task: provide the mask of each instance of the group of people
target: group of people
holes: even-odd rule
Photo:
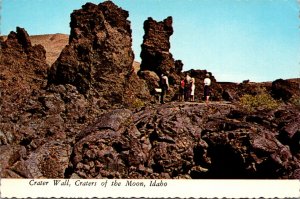
[[[180,82],[179,93],[179,101],[195,101],[195,78],[189,76],[189,74],[187,74],[185,78],[182,78]],[[160,78],[161,95],[160,100],[161,103],[164,104],[164,97],[166,93],[169,89],[169,83],[168,78],[166,75],[162,74]],[[210,89],[211,83],[210,76],[207,72],[206,77],[203,82],[204,86],[204,96],[206,104],[208,104],[210,96]]]
[[[187,73],[186,77],[181,79],[179,91],[179,101],[194,101],[195,87],[195,78],[190,77]]]

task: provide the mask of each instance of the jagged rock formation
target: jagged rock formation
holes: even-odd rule
[[[32,46],[28,33],[22,28],[18,27],[17,28],[16,32],[12,32],[8,35],[7,39],[1,41],[1,60],[0,64],[1,89],[2,91],[6,91],[8,93],[2,92],[2,97],[16,95],[25,95],[26,91],[31,92],[32,89],[39,89],[45,85],[46,74],[48,66],[45,60],[45,49],[40,45],[36,45]],[[23,85],[23,91],[17,91],[13,89],[20,89]],[[10,89],[7,89],[8,85]]]
[[[38,169],[38,163],[48,164],[41,158],[51,151],[50,147],[51,143],[44,145],[47,141],[45,134],[56,128],[62,129],[64,122],[61,117],[55,117],[51,114],[46,114],[46,107],[42,108],[40,95],[47,83],[47,70],[49,66],[46,64],[45,49],[40,45],[32,46],[29,36],[26,31],[22,28],[17,27],[17,31],[9,34],[6,40],[1,41],[0,79],[1,105],[0,109],[1,113],[0,118],[0,146],[1,154],[0,156],[2,170],[1,177],[42,177],[43,175],[31,169]],[[56,107],[57,103],[44,104],[50,112],[61,108]],[[28,152],[35,149],[43,151],[44,155],[35,156],[34,153],[29,154]],[[59,157],[65,153],[61,150],[54,152],[61,155],[56,156],[59,162],[51,162],[54,163],[60,163],[64,160]],[[63,177],[63,173],[49,176],[50,177]],[[58,164],[57,167],[65,167],[69,165],[67,160],[67,165]]]
[[[167,101],[176,100],[178,99],[179,86],[180,82],[180,77],[184,77],[188,73],[196,79],[196,88],[195,92],[197,100],[201,100],[203,96],[203,81],[207,72],[206,70],[192,70],[182,73],[183,65],[182,60],[175,60],[170,52],[169,52],[171,44],[170,43],[170,37],[173,33],[173,29],[172,25],[173,21],[171,16],[162,21],[158,22],[149,17],[144,23],[144,29],[145,33],[143,43],[141,46],[142,48],[141,55],[142,61],[140,67],[139,76],[144,79],[147,83],[149,90],[152,91],[158,86],[159,77],[161,73],[167,74],[171,87],[166,98]],[[212,75],[212,81],[213,83],[212,88],[213,100],[218,100],[222,99],[222,89],[219,84],[217,84],[215,79]]]
[[[148,70],[153,71],[158,74],[170,72],[171,69],[175,69],[174,59],[171,53],[169,52],[170,48],[170,37],[173,33],[172,21],[172,17],[167,17],[163,22],[158,22],[149,17],[144,23],[144,28],[145,32],[143,44],[140,46],[142,47],[141,56],[142,61],[141,64],[141,71]]]
[[[90,54],[91,63],[101,62],[106,63],[108,68],[113,64],[110,69],[96,78],[104,82],[100,83],[91,78],[91,89],[84,95],[78,91],[82,88],[80,82],[72,82],[75,86],[66,82],[56,82],[60,72],[71,78],[76,74],[70,73],[67,67],[53,75],[53,71],[56,65],[50,70],[50,80],[47,85],[47,72],[48,66],[45,59],[45,50],[41,45],[31,46],[30,38],[24,29],[17,28],[17,33],[11,33],[6,40],[1,40],[2,53],[1,62],[1,100],[0,143],[1,152],[0,157],[2,167],[0,176],[18,178],[22,177],[29,178],[33,177],[60,178],[65,177],[65,171],[68,166],[72,145],[75,135],[94,122],[99,115],[115,105],[129,107],[140,107],[146,104],[149,90],[131,69],[133,57],[132,51],[128,50],[128,59],[120,55],[123,51],[119,52],[115,49],[109,48],[106,54],[111,60],[100,60],[106,57],[97,58],[100,54]],[[67,62],[75,60],[79,57],[66,55],[66,51],[74,53],[80,56],[86,56],[85,52],[80,53],[81,48],[75,48],[89,43],[89,38],[81,37],[79,43],[69,45],[62,53],[58,61],[57,66],[62,59]],[[119,38],[131,40],[132,39],[121,30],[114,30],[106,21],[102,23],[109,27],[111,40],[100,40],[108,45],[119,44],[125,52]],[[94,8],[111,9],[117,7],[109,2],[99,6],[87,4],[85,8],[89,10]],[[82,59],[81,66],[90,67]],[[120,18],[127,13],[120,10]],[[103,86],[104,91],[98,92],[99,86]],[[88,79],[89,75],[83,69],[83,73]],[[99,74],[94,67],[92,72]],[[124,26],[129,31],[127,22]],[[105,15],[112,17],[109,13],[105,12]],[[122,68],[114,68],[119,64]],[[115,25],[121,24],[110,21]],[[123,75],[117,72],[124,71]],[[104,17],[101,11],[100,16]],[[92,48],[94,44],[92,39]]]
[[[45,87],[47,82],[46,77],[48,65],[46,64],[44,47],[40,45],[32,46],[28,34],[23,28],[17,27],[17,31],[10,33],[5,41],[1,41],[0,78],[0,124],[1,134],[5,134],[9,132],[16,131],[16,123],[24,118],[26,114],[31,114],[25,111],[26,107],[31,103],[31,99],[35,94],[38,91]],[[1,143],[14,139],[12,136],[8,136],[6,141],[1,141]]]
[[[133,72],[133,66],[134,55],[131,47],[132,45],[130,22],[127,19],[129,15],[128,12],[118,7],[110,1],[107,1],[98,5],[90,3],[85,4],[82,9],[74,11],[71,15],[71,32],[68,44],[63,50],[58,60],[54,63],[49,72],[49,83],[60,84],[71,84],[77,87],[80,93],[100,98],[107,106],[117,104],[123,104],[129,101],[134,102],[136,95],[146,101],[149,96],[148,92],[143,88],[145,83],[136,76]]]
[[[93,121],[103,110],[99,110],[99,106],[93,104],[80,94],[74,86],[70,85],[60,85],[56,86],[52,85],[46,89],[47,80],[46,73],[48,66],[45,59],[45,49],[41,46],[31,46],[25,30],[17,27],[17,33],[12,32],[5,41],[1,43],[2,51],[2,55],[0,63],[1,70],[0,93],[1,91],[0,139],[0,155],[1,177],[12,178],[63,178],[65,170],[68,166],[71,152],[71,144],[74,136]]]
[[[155,72],[158,77],[162,74],[167,74],[171,88],[167,97],[167,100],[171,100],[174,96],[178,87],[175,87],[179,84],[180,80],[180,76],[183,64],[180,60],[174,60],[173,56],[170,52],[170,37],[173,33],[173,29],[172,25],[173,21],[172,17],[168,17],[164,20],[160,22],[156,21],[150,17],[144,22],[144,29],[145,33],[143,38],[143,43],[141,46],[142,50],[140,55],[142,60],[140,67],[140,74],[146,71],[150,71]],[[151,92],[156,85],[153,85],[151,79],[149,81],[144,75],[140,75],[146,80]]]

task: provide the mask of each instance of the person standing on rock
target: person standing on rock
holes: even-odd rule
[[[184,91],[185,97],[185,101],[189,101],[190,100],[191,88],[191,78],[187,72],[185,80],[185,87]]]
[[[191,78],[191,94],[190,95],[192,103],[194,100],[195,102],[194,94],[195,96],[195,78]]]
[[[185,82],[184,78],[181,78],[179,92],[179,101],[184,101],[184,97],[185,93],[184,94],[185,86]]]
[[[206,77],[204,80],[204,96],[206,103],[207,106],[209,101],[210,95],[210,89],[211,83],[210,76],[207,72]]]
[[[164,97],[166,93],[169,89],[169,85],[168,78],[166,75],[162,74],[161,75],[160,82],[160,86],[162,90],[161,95],[161,104],[162,104],[166,103],[164,101]]]

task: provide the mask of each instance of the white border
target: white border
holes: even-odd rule
[[[1,186],[1,198],[25,198],[29,197],[34,198],[40,197],[47,198],[53,197],[57,198],[62,197],[91,198],[95,197],[100,198],[135,197],[158,198],[173,198],[177,197],[184,198],[192,197],[197,198],[201,197],[212,198],[276,198],[300,198],[300,180],[168,180],[156,180],[156,182],[162,182],[168,186],[148,186],[151,180],[125,179],[81,179],[80,182],[89,182],[92,186],[76,186],[75,183],[78,184],[78,179],[70,179],[68,182],[67,179],[58,179],[62,182],[66,184],[54,186],[55,179],[34,179],[37,182],[42,182],[48,185],[29,185],[33,183],[33,179],[2,179]],[[134,183],[142,183],[146,186],[141,186],[137,187],[133,186],[125,186],[128,180]],[[111,184],[116,181],[122,185],[120,186],[111,186]]]

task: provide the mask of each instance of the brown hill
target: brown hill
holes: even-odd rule
[[[68,44],[69,36],[70,35],[65,34],[58,33],[54,34],[34,35],[29,36],[30,40],[33,46],[34,45],[40,44],[45,47],[46,53],[46,62],[51,66],[56,60],[59,56],[63,48]],[[3,36],[3,39],[6,40],[7,38],[7,36]]]
[[[43,45],[46,51],[46,60],[47,64],[52,65],[56,60],[59,56],[63,48],[68,44],[69,36],[70,35],[64,34],[47,34],[43,35],[36,35],[30,36],[30,39],[33,45],[39,44]]]
[[[46,51],[46,62],[51,66],[56,60],[59,56],[62,50],[68,43],[69,39],[69,35],[65,34],[58,33],[54,34],[50,34],[36,35],[29,36],[29,37],[33,46],[39,44],[43,45]],[[139,69],[140,71],[140,63],[134,60],[133,65],[136,74]],[[3,36],[4,40],[6,40],[8,36]]]

